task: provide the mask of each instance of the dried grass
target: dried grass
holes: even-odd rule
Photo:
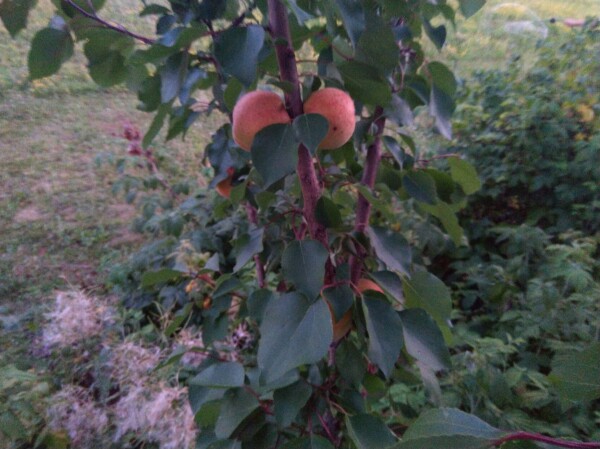
[[[88,338],[104,336],[102,345],[111,353],[107,365],[113,383],[118,385],[118,395],[107,404],[100,404],[94,398],[91,390],[75,385],[68,385],[51,397],[47,413],[49,425],[53,430],[66,432],[69,436],[72,448],[105,447],[100,441],[118,443],[128,446],[133,442],[153,442],[163,449],[184,449],[194,447],[197,431],[192,410],[187,399],[187,388],[171,384],[155,368],[174,349],[170,347],[164,349],[154,346],[146,346],[130,341],[120,341],[106,327],[115,320],[115,315],[106,304],[81,292],[62,292],[57,295],[54,310],[47,314],[48,323],[43,333],[44,344],[60,347],[83,345]],[[181,333],[174,345],[189,348],[202,346],[201,335],[188,330]],[[203,360],[204,353],[189,352],[184,362],[195,366]]]

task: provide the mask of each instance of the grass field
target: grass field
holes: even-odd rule
[[[29,28],[13,40],[0,25],[0,367],[10,362],[29,367],[28,340],[56,289],[85,288],[106,295],[104,279],[109,267],[132,251],[142,238],[131,232],[129,228],[136,209],[111,193],[111,186],[117,178],[116,169],[107,165],[98,166],[94,161],[99,153],[117,155],[126,153],[127,143],[122,137],[123,125],[131,123],[145,130],[152,117],[136,110],[136,97],[123,88],[103,89],[96,86],[87,74],[81,52],[62,67],[61,73],[41,81],[29,82],[27,76],[27,60],[28,42],[37,30],[45,26],[52,10],[50,0],[42,0],[30,18]],[[518,37],[500,38],[485,26],[485,21],[500,1],[493,0],[469,21],[458,20],[456,30],[451,30],[443,58],[464,77],[475,68],[501,67],[512,52],[532,49],[534,42]],[[185,142],[156,143],[157,148],[173,155],[172,175],[197,177],[202,152],[215,123],[197,123]],[[553,32],[570,32],[559,25],[549,26],[549,18],[580,17],[595,11],[600,13],[600,0],[525,0],[518,3],[527,7]],[[151,35],[152,22],[136,20],[135,13],[142,3],[132,0],[110,0],[101,14],[110,19],[115,18],[126,26]]]

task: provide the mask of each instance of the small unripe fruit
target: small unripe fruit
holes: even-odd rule
[[[230,176],[225,179],[221,181],[216,185],[215,189],[219,195],[220,195],[225,198],[229,198],[231,193],[232,185],[232,177]]]
[[[215,189],[219,195],[225,198],[229,198],[231,193],[235,170],[232,166],[227,169],[227,177],[216,184]]]
[[[346,92],[336,88],[324,88],[313,93],[305,102],[303,107],[305,114],[314,113],[324,116],[329,121],[329,129],[327,134],[323,141],[319,144],[319,149],[335,149],[340,147],[346,143],[353,135],[355,127],[355,109],[353,100]]]
[[[259,131],[268,126],[274,124],[283,124],[290,123],[291,120],[280,97],[273,92],[263,91],[253,91],[242,96],[238,101],[233,109],[232,126],[232,132],[234,141],[244,150],[250,151],[255,136]]]
[[[357,286],[357,288],[360,293],[362,293],[369,290],[375,291],[383,294],[384,292],[382,288],[372,280],[364,278],[362,278],[358,281]]]
[[[345,336],[350,330],[352,326],[352,310],[348,310],[340,319],[339,321],[335,321],[334,315],[332,307],[328,304],[333,323],[333,341],[336,342]],[[358,282],[356,287],[359,292],[362,293],[368,290],[376,291],[380,293],[384,293],[380,286],[371,280],[362,277]]]

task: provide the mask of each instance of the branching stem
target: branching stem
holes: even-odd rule
[[[153,44],[155,40],[138,34],[128,30],[123,25],[117,24],[113,24],[103,19],[97,15],[95,11],[89,12],[75,3],[73,0],[66,0],[66,2],[84,16],[102,25],[103,28],[109,29],[131,37],[144,43],[149,45]]]
[[[382,106],[377,106],[374,113],[375,120],[374,124],[376,128],[373,143],[367,148],[367,155],[361,183],[371,189],[374,187],[377,172],[381,158],[381,141],[385,125],[385,119]],[[364,233],[368,225],[371,209],[371,204],[363,195],[359,193],[354,230],[358,233]],[[362,261],[364,257],[364,248],[357,248],[359,255],[350,257],[351,276],[351,280],[353,284],[357,283],[360,277],[362,269]]]
[[[286,106],[292,119],[303,113],[303,107],[294,50],[291,44],[291,38],[286,7],[280,0],[268,0],[269,22],[269,28],[276,45],[276,52],[281,80],[289,83],[294,88],[285,94]],[[303,211],[311,238],[320,242],[328,249],[328,241],[326,228],[317,221],[315,212],[317,203],[321,195],[322,187],[317,177],[313,162],[313,158],[308,149],[301,144],[298,150],[298,162],[297,169],[302,191],[304,204]]]
[[[572,449],[600,449],[600,442],[589,442],[571,441],[549,437],[539,434],[522,431],[512,433],[493,442],[492,446],[498,447],[509,441],[522,440],[527,440],[540,442],[560,447]]]

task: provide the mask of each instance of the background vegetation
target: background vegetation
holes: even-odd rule
[[[444,54],[464,78],[453,143],[442,143],[428,132],[428,117],[418,117],[415,137],[426,153],[456,152],[470,156],[484,185],[460,217],[472,246],[457,251],[443,238],[435,220],[422,220],[412,215],[400,216],[400,225],[411,229],[426,255],[428,268],[454,288],[455,324],[451,371],[441,379],[438,393],[412,378],[392,388],[387,396],[377,397],[377,384],[372,385],[373,407],[383,410],[397,425],[406,426],[432,401],[469,411],[500,427],[582,439],[600,439],[598,401],[579,401],[562,413],[573,394],[562,390],[560,377],[548,377],[555,360],[599,340],[600,290],[598,283],[598,164],[600,99],[598,92],[598,31],[580,34],[548,23],[549,17],[582,16],[594,9],[590,2],[524,2],[548,28],[549,36],[540,50],[521,35],[499,37],[484,27],[496,2],[492,2],[469,22],[459,23]],[[74,59],[54,78],[29,83],[26,68],[27,41],[44,24],[38,11],[27,31],[13,41],[0,29],[0,148],[3,164],[0,181],[1,288],[0,392],[3,429],[18,429],[12,434],[4,433],[6,444],[25,447],[33,442],[50,447],[64,447],[71,436],[51,429],[44,399],[72,382],[95,392],[90,403],[109,405],[111,385],[100,397],[102,353],[86,357],[60,350],[62,368],[44,353],[42,314],[54,309],[55,288],[83,287],[103,297],[115,288],[140,310],[158,297],[151,290],[144,299],[137,297],[136,286],[148,267],[148,253],[155,255],[154,266],[172,252],[184,214],[186,192],[203,192],[210,171],[200,165],[202,152],[218,122],[198,122],[183,142],[155,143],[153,150],[161,174],[152,173],[127,154],[126,129],[145,128],[149,118],[134,109],[135,100],[126,90],[97,88],[88,77],[82,59]],[[120,314],[117,327],[107,324],[88,346],[93,355],[103,343],[127,334],[160,345],[167,354],[175,348],[166,341],[179,317],[165,314],[149,325],[136,310]],[[110,3],[104,12],[122,21],[136,5]],[[95,447],[115,445],[108,431],[99,434]],[[167,179],[178,195],[162,188],[161,179]],[[165,311],[173,297],[159,297]],[[129,227],[147,232],[138,237]],[[140,207],[141,216],[125,200]],[[224,218],[224,211],[215,210],[217,219]],[[125,25],[140,28],[138,20]],[[162,379],[173,379],[168,369]],[[111,387],[126,385],[123,379]],[[150,237],[153,247],[144,246]]]

